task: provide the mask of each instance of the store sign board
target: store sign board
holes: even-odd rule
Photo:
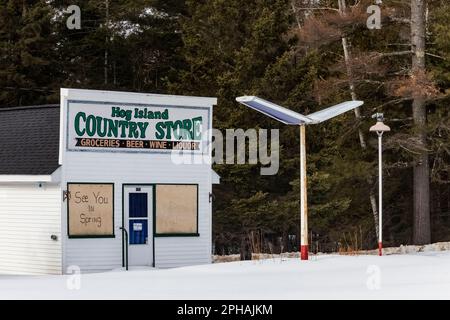
[[[72,151],[109,151],[142,152],[169,152],[173,150],[182,150],[195,153],[205,153],[207,145],[207,136],[206,132],[209,128],[209,108],[201,107],[192,107],[149,105],[103,102],[75,101],[69,99],[67,118],[67,150]]]

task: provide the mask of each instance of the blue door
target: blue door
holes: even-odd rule
[[[124,224],[128,231],[129,237],[128,257],[130,266],[151,266],[153,263],[153,254],[152,213],[152,186],[126,186],[124,189]]]

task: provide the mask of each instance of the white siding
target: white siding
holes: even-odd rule
[[[37,183],[21,183],[11,184],[1,183],[0,188],[0,273],[15,274],[60,274],[62,270],[61,235],[61,194],[59,185],[44,183],[40,188]],[[57,235],[58,241],[51,240],[51,235]]]
[[[114,204],[114,222],[115,238],[95,238],[69,239],[64,237],[65,245],[64,268],[70,265],[77,265],[84,271],[98,271],[121,267],[122,259],[122,235],[119,229],[122,225],[122,184],[192,183],[199,185],[199,237],[155,237],[155,263],[157,267],[169,267],[207,263],[211,262],[211,205],[209,201],[209,193],[211,189],[211,168],[207,165],[173,165],[167,155],[153,154],[92,153],[82,152],[66,153],[64,165],[64,190],[67,182],[114,182],[115,197]],[[62,228],[67,235],[66,201],[63,205],[63,219]],[[103,163],[99,167],[97,163]]]

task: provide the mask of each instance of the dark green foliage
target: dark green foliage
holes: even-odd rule
[[[69,2],[80,6],[82,13],[82,30],[68,30],[65,25],[66,14],[59,19],[57,25],[62,36],[61,43],[60,59],[65,62],[64,69],[67,73],[64,85],[68,86],[111,89],[160,92],[164,90],[169,79],[174,77],[174,70],[179,69],[180,59],[176,52],[181,45],[181,37],[177,33],[179,16],[184,10],[182,1],[135,1],[124,0],[108,2],[108,11],[106,7],[106,0]],[[107,55],[106,78],[105,74],[105,50]],[[63,10],[67,3],[58,7]]]
[[[56,56],[54,45],[56,37],[53,33],[53,29],[50,22],[52,9],[43,1],[27,1],[1,0],[0,6],[0,105],[10,106],[45,103],[50,99],[53,93],[51,86],[53,79],[58,76],[59,71],[55,67]]]
[[[184,1],[134,0],[109,0],[41,1],[0,1],[0,105],[24,105],[58,101],[60,87],[138,91],[165,92],[168,82],[176,77],[183,61],[179,53],[182,44],[179,29],[179,19],[184,10]],[[64,11],[72,4],[80,6],[81,12],[81,30],[70,30],[65,26],[69,14]]]

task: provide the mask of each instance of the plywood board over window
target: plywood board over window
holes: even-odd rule
[[[165,235],[198,235],[198,185],[156,185],[156,235],[164,236]]]
[[[67,209],[68,207],[68,234],[70,238],[95,237],[114,237],[114,185],[110,183],[68,183],[68,187],[69,195]]]

